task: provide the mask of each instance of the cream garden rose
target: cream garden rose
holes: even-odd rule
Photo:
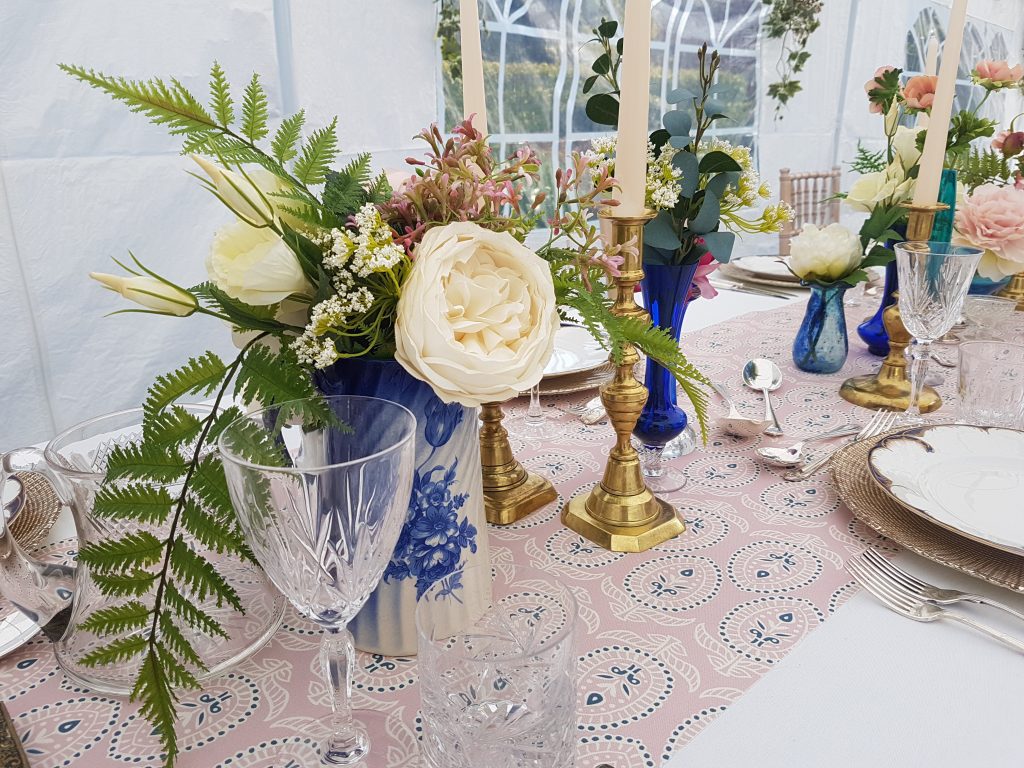
[[[863,258],[863,253],[859,237],[840,224],[834,223],[820,229],[815,224],[809,224],[792,240],[789,267],[795,275],[808,282],[830,283],[844,278],[859,266]]]
[[[293,294],[311,294],[312,290],[293,252],[279,235],[270,229],[253,227],[243,221],[238,221],[219,230],[214,238],[206,265],[211,280],[229,296],[251,305],[260,306],[275,304]]]
[[[559,324],[549,264],[506,233],[495,233],[470,222],[457,222],[429,230],[415,250],[413,266],[399,299],[395,329],[397,359],[412,376],[429,384],[441,399],[473,407],[483,403],[509,399],[537,384],[553,351],[555,332]]]

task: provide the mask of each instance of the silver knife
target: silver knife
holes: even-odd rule
[[[736,283],[719,281],[711,281],[711,285],[717,289],[783,299],[789,299],[794,297],[794,294],[785,293]]]

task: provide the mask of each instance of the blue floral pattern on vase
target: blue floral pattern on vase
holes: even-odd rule
[[[349,627],[359,649],[389,655],[415,655],[416,647],[414,613],[417,600],[436,582],[444,582],[433,610],[450,611],[455,626],[468,605],[477,605],[481,593],[489,594],[489,585],[463,582],[461,569],[468,565],[489,562],[485,524],[476,409],[441,401],[428,385],[413,378],[394,360],[349,359],[339,362],[317,376],[316,386],[327,395],[350,394],[380,397],[402,404],[416,415],[418,425],[416,454],[417,462],[406,522],[380,584]]]
[[[826,286],[810,284],[811,293],[804,317],[793,344],[793,361],[799,369],[814,373],[834,373],[841,369],[846,360],[848,352],[848,341],[843,300],[849,285],[845,283],[837,283]]]

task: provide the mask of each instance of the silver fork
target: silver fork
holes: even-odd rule
[[[963,614],[925,602],[876,571],[859,556],[850,559],[846,564],[847,569],[859,583],[888,608],[901,615],[916,621],[929,622],[945,619],[956,621],[996,640],[1017,652],[1024,653],[1024,642],[977,621]]]
[[[980,595],[957,590],[940,588],[922,581],[892,563],[872,548],[863,553],[862,558],[867,564],[876,568],[879,572],[903,586],[907,590],[925,600],[941,605],[951,605],[961,602],[967,602],[990,606],[1001,610],[1024,622],[1024,614],[1002,603]]]
[[[899,417],[899,413],[888,410],[878,410],[857,434],[849,441],[845,445],[878,435],[887,430],[894,425]],[[799,469],[788,472],[783,476],[786,481],[795,481],[804,480],[811,476],[827,465],[841,446],[826,453],[814,461]]]

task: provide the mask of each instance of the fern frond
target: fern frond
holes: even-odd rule
[[[196,467],[192,477],[191,490],[201,502],[222,516],[229,517],[234,514],[233,508],[222,465],[220,459],[213,454],[204,458]]]
[[[161,612],[158,619],[158,623],[161,639],[169,651],[182,660],[202,670],[206,670],[206,665],[175,623],[169,612]]]
[[[194,539],[207,548],[218,553],[248,551],[248,547],[244,535],[237,527],[235,520],[209,514],[201,505],[191,500],[186,500],[180,520],[184,530],[192,535]]]
[[[338,153],[338,144],[336,132],[337,118],[335,117],[329,125],[313,132],[303,146],[301,155],[293,167],[293,172],[297,179],[304,184],[313,185],[324,183],[326,172]]]
[[[293,351],[288,346],[275,353],[265,346],[253,346],[244,358],[235,381],[235,396],[242,402],[258,401],[267,406],[286,404],[287,415],[301,414],[325,423],[330,417],[330,413],[325,404],[318,398],[309,376],[298,362]]]
[[[161,483],[171,483],[181,477],[185,470],[184,462],[179,454],[172,449],[145,442],[117,446],[109,453],[106,476],[107,481],[119,479],[146,480]]]
[[[295,114],[283,120],[276,133],[271,143],[272,154],[282,165],[298,155],[298,146],[301,136],[301,131],[305,118],[305,110],[301,110]]]
[[[216,60],[211,67],[210,89],[211,97],[210,107],[222,127],[227,128],[234,120],[233,101],[230,94],[230,87],[223,69]]]
[[[199,394],[205,397],[212,393],[223,379],[227,371],[223,362],[213,353],[208,351],[201,356],[190,360],[182,367],[170,373],[158,377],[150,389],[144,405],[144,414],[146,421],[154,418],[156,414],[186,394]]]
[[[83,665],[91,667],[120,663],[131,659],[143,653],[146,649],[147,641],[145,636],[140,634],[134,634],[124,637],[116,638],[102,647],[93,650],[81,657],[80,661]]]
[[[81,622],[80,627],[95,634],[118,634],[140,629],[148,623],[151,617],[151,610],[138,600],[132,600],[127,602],[102,608],[94,612]]]
[[[165,588],[164,598],[169,609],[189,626],[202,632],[212,637],[222,637],[226,639],[230,636],[210,615],[196,605],[191,600],[180,593],[174,586],[173,582],[168,582]]]
[[[131,701],[141,703],[140,715],[153,725],[154,733],[158,736],[167,764],[172,765],[178,753],[177,741],[174,730],[176,697],[167,671],[166,656],[159,652],[159,647],[150,646],[147,651],[130,696]],[[173,666],[176,662],[172,655],[170,660]],[[146,637],[141,637],[142,642],[146,644]]]
[[[259,80],[258,74],[254,74],[245,90],[242,107],[242,119],[241,130],[243,135],[254,143],[268,135],[268,101],[267,96]]]
[[[170,514],[173,501],[166,488],[153,485],[149,483],[130,483],[122,485],[105,485],[97,492],[94,502],[94,511],[97,516],[112,520],[132,520],[146,524],[159,524],[165,522]]]
[[[200,419],[181,406],[172,406],[171,408],[157,412],[144,426],[143,433],[143,439],[147,445],[169,449],[189,443],[199,435],[202,425]]]
[[[163,543],[148,531],[140,530],[128,534],[118,539],[106,539],[84,545],[79,554],[79,559],[96,572],[122,572],[126,569],[151,567],[161,560],[163,553]]]
[[[249,305],[228,295],[211,282],[204,282],[190,289],[191,293],[197,297],[204,306],[219,312],[227,317],[240,328],[278,333],[285,331],[287,327],[275,319],[279,304],[264,306]]]
[[[172,79],[169,85],[157,77],[148,81],[135,81],[122,77],[109,76],[91,69],[71,65],[59,64],[60,69],[71,76],[108,94],[113,98],[126,104],[131,111],[144,114],[155,124],[167,126],[171,135],[192,134],[204,135],[220,130],[211,115],[179,81]]]
[[[134,569],[121,573],[94,573],[90,575],[101,593],[108,596],[141,596],[148,593],[157,578],[157,574],[138,569]]]
[[[243,609],[238,593],[224,578],[209,561],[199,555],[179,536],[171,546],[169,562],[171,572],[176,580],[187,587],[197,600],[202,601],[212,597],[220,608],[225,602],[241,613]]]

